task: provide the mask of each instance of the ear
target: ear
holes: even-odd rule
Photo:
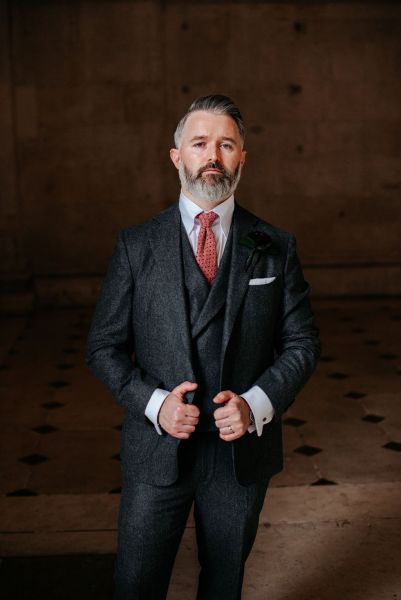
[[[181,162],[179,150],[176,148],[172,148],[169,153],[170,155],[170,157],[173,163],[177,169],[178,170]]]
[[[241,153],[241,160],[240,158],[241,166],[243,167],[246,161],[246,156],[247,152],[243,150]]]

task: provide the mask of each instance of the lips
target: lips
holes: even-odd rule
[[[216,173],[224,175],[222,174],[224,174],[221,170],[212,168],[208,169],[206,169],[202,171],[202,175],[204,173],[210,173],[214,174]]]

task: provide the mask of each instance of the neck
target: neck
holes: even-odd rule
[[[182,189],[182,193],[190,200],[201,208],[202,210],[207,211],[213,210],[217,206],[221,204],[226,200],[232,195],[231,193],[224,197],[215,201],[211,201],[200,199],[196,197],[183,188]]]

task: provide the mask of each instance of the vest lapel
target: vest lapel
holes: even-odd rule
[[[226,302],[227,288],[227,284],[230,266],[232,243],[232,228],[231,228],[220,264],[217,273],[216,277],[210,288],[209,294],[196,322],[192,329],[192,336],[195,337],[202,331],[216,315]]]

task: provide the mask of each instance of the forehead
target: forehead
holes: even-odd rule
[[[212,138],[216,138],[229,137],[237,140],[240,145],[241,139],[238,128],[234,120],[229,115],[221,115],[206,111],[195,111],[189,115],[183,129],[182,138],[184,140],[189,140],[193,137],[198,136],[202,136]]]

